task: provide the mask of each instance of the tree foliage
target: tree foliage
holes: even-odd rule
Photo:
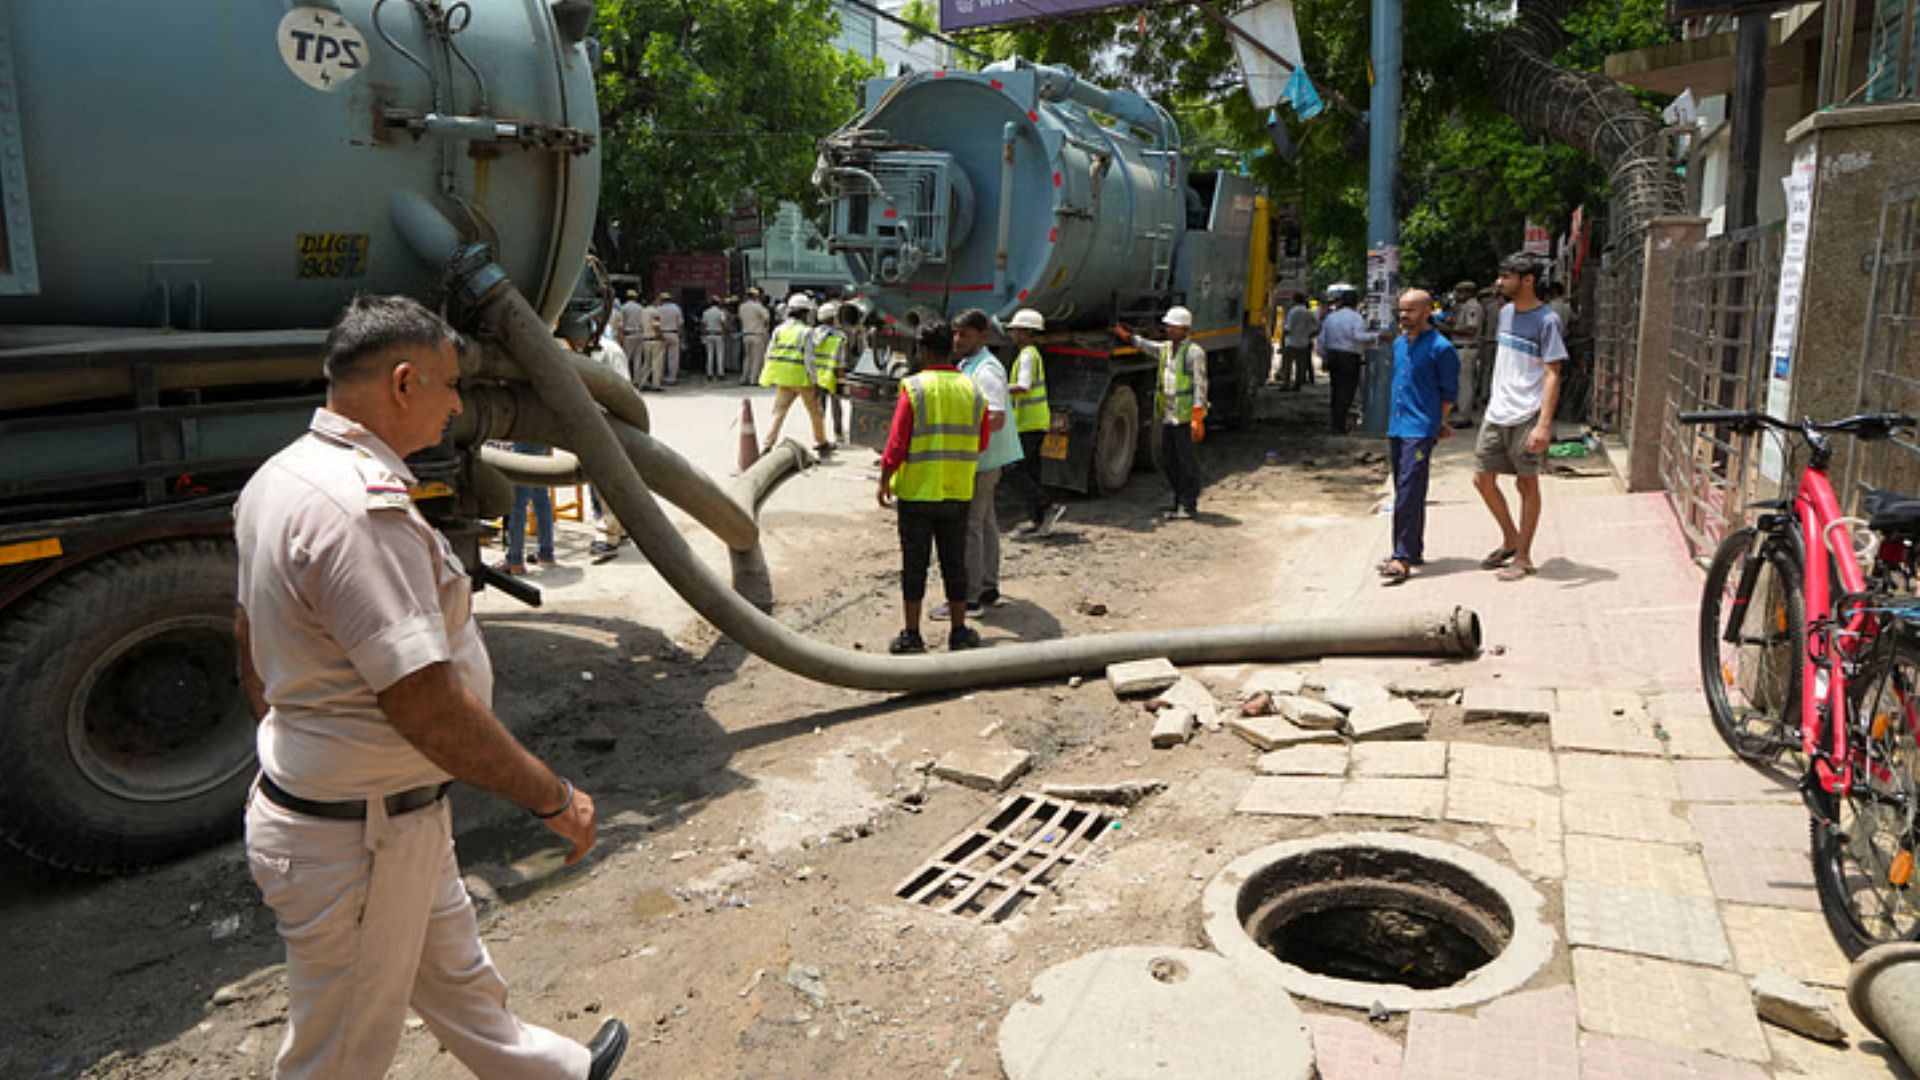
[[[775,200],[813,201],[818,197],[809,184],[817,140],[854,113],[858,81],[877,73],[875,65],[834,47],[838,12],[828,0],[598,0],[595,32],[604,51],[597,84],[603,141],[602,217],[619,236],[619,251],[611,253],[614,266],[636,266],[653,253],[726,247],[728,214],[737,195],[749,191],[770,209]]]

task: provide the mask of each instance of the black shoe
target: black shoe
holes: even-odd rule
[[[834,452],[836,448],[836,444],[829,442],[823,442],[815,445],[814,449],[816,453],[821,456],[825,456]]]
[[[928,651],[921,633],[914,630],[902,630],[889,646],[889,652],[894,655],[922,654]]]
[[[979,632],[971,627],[963,627],[949,631],[948,646],[950,651],[958,651],[982,647],[982,640]]]
[[[621,1020],[608,1018],[586,1045],[591,1055],[588,1080],[610,1080],[623,1056],[628,1044],[628,1029]]]
[[[989,587],[982,590],[977,600],[968,605],[969,613],[975,613],[986,608],[999,606],[1003,601],[998,588]]]

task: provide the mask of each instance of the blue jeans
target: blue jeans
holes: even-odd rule
[[[1395,488],[1392,534],[1394,558],[1412,566],[1424,560],[1424,531],[1432,452],[1437,440],[1431,437],[1419,439],[1391,437],[1389,441]]]
[[[554,558],[554,514],[550,488],[515,485],[514,502],[506,523],[506,562],[516,565],[524,564],[525,544],[526,509],[530,502],[534,511],[537,536],[537,552],[539,560],[551,562]]]

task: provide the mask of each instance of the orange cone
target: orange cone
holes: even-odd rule
[[[743,473],[758,461],[760,454],[760,450],[750,400],[743,397],[741,403],[741,413],[739,422],[737,471]]]

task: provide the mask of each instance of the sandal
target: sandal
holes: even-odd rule
[[[1500,547],[1489,553],[1480,563],[1480,567],[1485,570],[1493,570],[1498,569],[1506,565],[1516,557],[1518,553],[1516,549]]]
[[[1384,586],[1396,586],[1405,583],[1412,574],[1411,568],[1403,561],[1396,559],[1390,561],[1381,571]]]
[[[1505,582],[1517,581],[1537,574],[1537,568],[1532,565],[1514,563],[1503,568],[1496,574],[1497,580]]]

